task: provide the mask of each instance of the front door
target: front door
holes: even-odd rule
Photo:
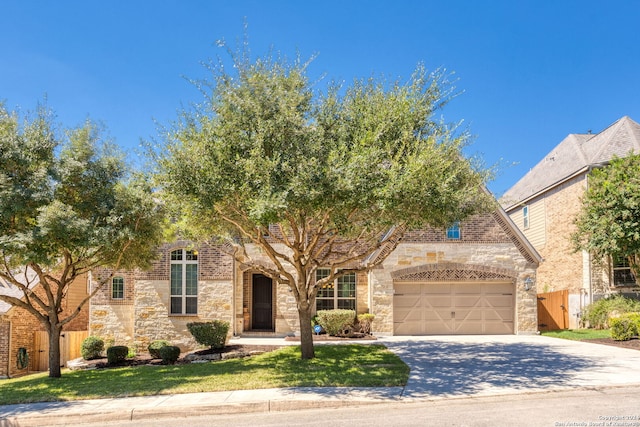
[[[273,286],[272,279],[261,274],[253,274],[252,297],[253,304],[252,315],[252,329],[257,330],[273,330],[272,294]]]

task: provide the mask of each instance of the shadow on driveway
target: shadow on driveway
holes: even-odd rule
[[[460,343],[440,341],[403,341],[386,344],[411,368],[409,380],[402,397],[438,397],[464,395],[490,394],[530,391],[536,391],[571,387],[577,373],[592,367],[599,362],[581,356],[571,355],[558,351],[548,346],[525,343]]]

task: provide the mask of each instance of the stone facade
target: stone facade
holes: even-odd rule
[[[157,339],[166,339],[184,350],[198,347],[185,326],[190,321],[225,320],[231,322],[230,335],[284,336],[297,334],[299,330],[299,319],[295,300],[288,286],[271,281],[271,328],[265,329],[254,328],[254,310],[253,292],[254,280],[270,280],[261,276],[260,272],[243,268],[242,264],[234,262],[227,247],[211,245],[197,248],[199,266],[197,315],[170,315],[169,253],[176,248],[187,247],[188,241],[160,247],[160,257],[150,270],[143,272],[122,272],[125,282],[125,297],[114,301],[107,286],[92,300],[90,332],[116,344],[132,346],[138,351],[145,351],[150,342]],[[428,280],[472,283],[498,279],[503,283],[513,284],[514,292],[514,333],[533,333],[537,331],[536,288],[525,290],[524,279],[535,278],[539,258],[505,214],[497,213],[477,216],[461,223],[461,238],[453,241],[447,238],[445,230],[432,229],[411,231],[381,265],[369,271],[356,273],[356,313],[374,313],[373,332],[379,335],[393,335],[394,284],[400,275],[416,272],[423,275],[430,271]],[[252,260],[270,261],[257,247],[247,247]]]
[[[129,346],[139,352],[146,352],[149,344],[155,340],[166,340],[184,350],[196,348],[197,344],[188,331],[186,323],[216,320],[224,320],[233,324],[233,260],[220,245],[202,245],[196,248],[198,254],[197,305],[197,314],[170,314],[170,264],[169,255],[173,250],[191,247],[189,242],[181,241],[159,248],[159,256],[148,271],[128,271],[116,272],[113,276],[124,277],[124,298],[114,300],[109,282],[92,298],[89,327],[89,333],[105,340],[108,344]],[[99,271],[97,275],[109,275],[111,271]]]

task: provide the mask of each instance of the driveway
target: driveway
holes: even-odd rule
[[[403,399],[417,399],[507,394],[640,384],[640,351],[596,344],[565,340],[533,335],[509,336],[502,336],[382,337],[377,341],[385,344],[408,364],[411,369],[409,381],[403,392]]]

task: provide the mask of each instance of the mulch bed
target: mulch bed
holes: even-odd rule
[[[611,338],[600,338],[598,339],[582,340],[585,342],[608,345],[623,348],[638,350],[640,350],[640,339],[635,338],[630,340],[624,341],[616,341]]]
[[[342,337],[332,336],[325,334],[313,334],[313,342],[320,341],[334,341],[338,342],[343,341],[376,340],[377,338],[375,336],[362,334],[351,337]],[[287,336],[284,341],[300,342],[300,336]]]
[[[162,359],[153,359],[149,354],[143,353],[132,358],[128,358],[124,361],[115,365],[109,365],[106,358],[95,359],[84,362],[85,366],[84,369],[103,369],[127,366],[156,365],[162,365]],[[281,347],[277,345],[228,345],[221,349],[206,349],[198,351],[192,353],[199,355],[222,354],[234,352],[248,354],[252,352],[266,352],[273,351]],[[175,364],[189,363],[181,358]]]

